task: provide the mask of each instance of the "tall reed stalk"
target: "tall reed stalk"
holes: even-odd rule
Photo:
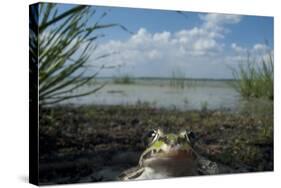
[[[179,88],[183,89],[185,86],[185,75],[182,71],[178,70],[174,70],[172,73],[172,76],[170,80],[170,86],[175,88]]]

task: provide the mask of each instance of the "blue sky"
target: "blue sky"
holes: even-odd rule
[[[95,22],[99,16],[104,12],[109,13],[101,21],[101,23],[118,23],[123,25],[134,33],[132,34],[128,33],[117,27],[99,31],[107,36],[98,41],[99,48],[93,54],[89,63],[100,65],[122,65],[117,69],[103,70],[99,76],[114,76],[122,74],[127,74],[138,77],[142,76],[155,77],[170,77],[173,71],[179,71],[189,78],[232,78],[232,74],[229,67],[237,68],[238,64],[244,62],[248,51],[254,57],[258,59],[265,58],[267,53],[273,53],[273,18],[271,17],[200,13],[196,12],[184,12],[180,14],[174,11],[145,9],[110,7],[94,7],[97,11],[96,15],[92,17],[91,21]],[[98,61],[94,58],[109,51],[116,54]],[[69,6],[64,6],[61,10],[69,8]]]
[[[202,24],[202,20],[197,16],[200,14],[205,14],[207,13],[189,12],[183,12],[184,15],[174,12],[176,11],[162,10],[147,9],[127,8],[110,8],[98,7],[98,12],[101,13],[105,11],[108,12],[108,16],[103,19],[103,22],[108,23],[121,23],[125,26],[132,31],[137,32],[140,27],[145,28],[152,33],[166,31],[175,32],[184,29],[191,29]],[[263,42],[265,39],[269,41],[272,46],[273,26],[273,17],[253,16],[243,16],[243,18],[238,24],[228,25],[228,28],[232,31],[225,40],[226,43],[230,43],[234,41],[239,41],[245,45],[250,45],[254,43]],[[118,29],[114,33],[110,31],[106,32],[109,39],[116,38],[121,39],[125,39],[128,37],[128,33],[118,31]]]

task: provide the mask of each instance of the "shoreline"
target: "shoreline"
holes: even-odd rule
[[[168,132],[177,132],[183,129],[192,129],[198,137],[198,143],[195,148],[201,154],[212,160],[232,169],[229,173],[256,172],[261,171],[273,171],[273,115],[267,114],[261,115],[253,115],[238,113],[233,113],[215,110],[201,110],[183,111],[153,108],[146,106],[101,106],[86,106],[74,107],[69,105],[48,108],[40,110],[40,159],[41,173],[40,182],[64,183],[90,181],[111,181],[114,176],[123,170],[136,165],[140,154],[145,148],[142,143],[142,137],[145,132],[154,128],[161,128]]]

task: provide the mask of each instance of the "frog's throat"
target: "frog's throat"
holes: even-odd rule
[[[160,149],[154,149],[152,150],[146,150],[141,156],[139,162],[139,166],[142,166],[147,159],[155,157],[152,155],[156,154],[160,154],[156,157],[162,158],[164,159],[164,158],[168,159],[169,158],[174,158],[174,157],[179,159],[178,157],[182,158],[182,157],[186,156],[184,157],[190,158],[188,157],[193,157],[197,158],[198,154],[193,150],[186,151],[186,153],[185,154],[181,152],[185,152],[180,150],[174,151],[164,152],[164,150]]]

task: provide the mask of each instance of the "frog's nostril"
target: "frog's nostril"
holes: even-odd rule
[[[177,145],[175,143],[171,143],[170,145],[171,147],[175,147]]]

